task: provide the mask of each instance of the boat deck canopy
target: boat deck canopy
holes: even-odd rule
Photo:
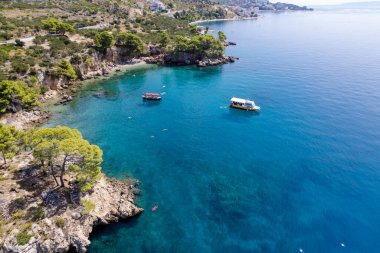
[[[250,104],[254,105],[254,102],[246,99],[244,99],[233,97],[230,101],[232,102],[244,104]]]

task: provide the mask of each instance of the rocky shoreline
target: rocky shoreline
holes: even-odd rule
[[[13,217],[6,217],[6,214],[17,206],[23,210],[34,210],[43,204],[45,208],[44,213],[45,218],[36,222],[17,224],[11,224],[2,228],[2,231],[9,230],[2,242],[3,242],[2,249],[4,253],[38,253],[61,252],[75,251],[81,253],[86,251],[90,242],[88,238],[94,227],[120,221],[118,219],[127,219],[143,212],[143,209],[136,206],[133,201],[136,190],[134,183],[123,182],[116,180],[110,179],[104,176],[97,183],[90,194],[87,194],[81,198],[94,205],[93,209],[88,210],[84,206],[79,204],[79,198],[73,193],[67,193],[67,189],[61,188],[42,190],[39,186],[42,182],[40,178],[30,175],[31,171],[26,168],[20,168],[15,177],[3,181],[0,190],[1,199],[0,204],[1,215],[9,219],[16,219]],[[27,228],[32,236],[26,244],[20,246],[19,237],[20,233]],[[19,185],[15,186],[13,180],[22,181],[25,185],[21,186]],[[24,178],[28,177],[27,183]],[[21,199],[24,199],[21,204]]]
[[[158,64],[166,66],[181,66],[194,65],[200,67],[214,66],[221,65],[229,63],[234,63],[238,58],[230,56],[226,56],[224,55],[220,57],[215,58],[211,58],[205,57],[201,59],[198,59],[187,53],[181,53],[175,57],[177,58],[174,59],[169,55],[162,54],[150,57],[144,58],[144,62],[151,64]],[[230,41],[231,45],[237,45]]]
[[[30,152],[20,152],[8,166],[0,167],[0,246],[4,253],[18,252],[23,253],[39,253],[75,251],[81,253],[86,251],[89,244],[89,236],[95,226],[116,222],[120,219],[126,219],[140,214],[144,210],[134,205],[134,196],[137,191],[135,182],[124,182],[108,178],[103,175],[93,188],[91,192],[84,195],[79,192],[73,192],[66,188],[57,188],[54,183],[43,175],[46,172],[36,169]],[[172,62],[162,54],[146,57],[124,64],[116,64],[111,62],[99,64],[90,68],[82,69],[81,81],[71,82],[64,79],[57,79],[53,80],[48,76],[41,77],[41,82],[49,82],[50,89],[39,101],[44,104],[60,104],[69,102],[75,95],[83,80],[96,79],[113,73],[120,72],[130,67],[144,64],[183,65],[196,65],[200,67],[219,65],[234,62],[235,58],[227,56],[216,58],[206,58],[198,60],[185,55],[182,61]],[[14,126],[20,130],[26,130],[30,128],[37,127],[48,121],[52,112],[40,108],[28,111],[20,111],[4,115],[0,119],[0,123]],[[25,211],[25,216],[42,206],[43,219],[36,221],[19,219],[15,220],[15,214]],[[27,228],[31,236],[26,244],[20,244],[20,234],[24,233]],[[93,204],[93,209],[86,210],[83,200]],[[65,178],[69,185],[76,181],[72,178]]]
[[[132,67],[142,66],[146,64],[157,64],[167,66],[178,66],[195,65],[199,67],[216,66],[235,62],[238,58],[224,55],[217,58],[210,58],[206,57],[200,60],[192,57],[190,54],[182,53],[178,59],[172,60],[169,55],[161,54],[143,57],[139,59],[135,59],[124,64],[118,64],[110,62],[107,64],[100,64],[98,66],[81,70],[81,79],[73,82],[63,79],[56,79],[52,80],[48,77],[41,77],[41,82],[53,82],[48,86],[53,88],[46,92],[40,100],[41,104],[64,104],[70,102],[76,94],[84,80],[93,80],[108,76],[115,73],[122,72]],[[0,123],[14,126],[18,129],[23,130],[33,127],[37,127],[47,122],[51,116],[51,112],[41,107],[36,109],[28,111],[23,110],[18,112],[5,114],[0,119]],[[228,42],[228,45],[237,45],[233,42]]]
[[[64,252],[73,251],[81,253],[86,251],[89,244],[89,236],[95,226],[107,224],[132,217],[142,213],[143,209],[134,205],[134,196],[138,192],[136,181],[131,180],[127,182],[111,179],[103,175],[93,188],[90,193],[84,195],[78,192],[69,192],[68,188],[57,188],[52,180],[47,180],[44,172],[36,169],[30,152],[21,152],[8,164],[0,167],[0,252],[9,253],[33,253]],[[51,112],[42,107],[29,111],[22,110],[15,113],[9,113],[0,118],[0,123],[13,126],[20,130],[25,130],[42,125],[50,119]],[[67,83],[59,81],[59,85],[54,89],[45,93],[40,102],[44,104],[61,104],[70,101],[76,93],[82,82]],[[135,62],[126,64],[110,64],[104,67],[99,71],[90,71],[83,79],[96,79],[114,73],[122,71],[133,66],[142,65],[146,63],[140,60]],[[44,219],[37,222],[15,218],[15,214],[25,210],[25,215],[43,205]],[[20,245],[19,238],[27,226],[32,236],[26,244]],[[84,199],[94,204],[94,210],[87,211],[80,201]],[[76,181],[72,178],[65,178],[68,183]],[[20,199],[23,203],[20,207]]]
[[[40,99],[40,103],[45,106],[35,108],[32,110],[23,110],[13,113],[9,113],[5,114],[0,117],[0,123],[7,125],[14,126],[20,130],[25,130],[34,127],[38,127],[47,122],[53,114],[49,110],[45,109],[46,105],[54,105],[65,104],[71,101],[85,80],[94,80],[127,70],[132,67],[142,66],[148,63],[142,60],[137,60],[132,62],[124,64],[109,64],[97,70],[90,71],[83,76],[81,80],[74,82],[66,82],[63,80],[58,80],[55,89],[52,89],[45,93]]]

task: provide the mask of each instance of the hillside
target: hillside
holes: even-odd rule
[[[165,59],[170,59],[170,64],[175,63],[179,60],[184,64],[196,64],[206,58],[217,58],[222,56],[224,51],[223,42],[210,35],[206,35],[197,27],[189,24],[193,20],[224,18],[237,16],[232,11],[212,2],[186,1],[170,1],[162,2],[158,0],[127,1],[115,0],[60,0],[46,1],[31,0],[27,1],[4,1],[0,7],[0,80],[23,81],[17,87],[35,87],[35,93],[45,94],[48,90],[61,90],[61,97],[70,97],[71,89],[66,89],[76,81],[109,73],[118,64],[132,63],[136,60],[148,57],[147,61],[154,63],[159,62],[165,63]],[[17,111],[27,106],[20,96],[0,108],[1,112]],[[3,92],[7,91],[13,83],[3,83]],[[169,57],[182,52],[181,58]],[[37,103],[28,103],[29,108]]]

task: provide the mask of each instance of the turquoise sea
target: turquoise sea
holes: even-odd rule
[[[353,253],[380,252],[380,12],[320,12],[264,14],[257,20],[220,22],[209,23],[210,30],[222,30],[239,45],[227,48],[227,54],[241,58],[236,63],[211,68],[151,66],[128,70],[125,74],[87,85],[69,105],[59,108],[48,126],[60,124],[77,128],[92,142],[99,145],[104,151],[103,171],[106,175],[120,179],[130,176],[140,180],[141,195],[136,200],[146,211],[138,218],[100,228],[93,233],[89,252],[303,252]],[[260,114],[230,109],[227,104],[232,96],[254,99],[262,109]],[[162,102],[144,103],[140,96],[147,91],[164,93]],[[150,210],[155,205],[159,206],[155,213]]]

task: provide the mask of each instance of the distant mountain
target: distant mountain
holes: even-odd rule
[[[363,9],[376,10],[380,10],[380,1],[371,1],[367,2],[354,2],[336,5],[329,5],[313,6],[313,8],[321,10],[336,9]]]

